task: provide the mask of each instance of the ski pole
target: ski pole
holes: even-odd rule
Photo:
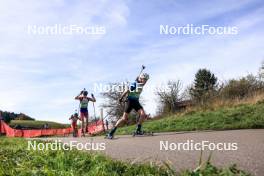
[[[142,64],[141,70],[139,74],[139,77],[140,75],[146,67],[143,65]]]
[[[95,103],[93,101],[93,108],[94,114],[94,118],[96,122],[96,127],[97,125],[96,117],[95,108]],[[92,95],[91,93],[92,97],[94,97],[93,94]]]
[[[143,71],[146,67],[143,65],[142,65],[141,69],[138,76],[137,75],[136,81],[137,81]]]

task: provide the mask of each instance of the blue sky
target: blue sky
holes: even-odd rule
[[[68,117],[78,106],[78,102],[72,98],[84,87],[91,91],[95,82],[102,83],[133,80],[142,64],[147,66],[146,72],[150,73],[151,78],[147,85],[154,85],[167,82],[172,79],[181,79],[185,87],[190,85],[198,68],[207,68],[213,71],[221,81],[242,76],[251,73],[256,74],[264,55],[263,45],[264,41],[264,2],[260,0],[231,0],[211,1],[207,0],[199,1],[169,0],[165,1],[161,0],[145,1],[119,0],[113,1],[105,0],[72,1],[60,0],[32,1],[2,0],[0,6],[0,109],[9,111],[22,112],[40,120],[50,120],[60,122],[68,122]],[[27,25],[53,25],[55,24],[76,24],[82,26],[102,25],[106,27],[106,34],[94,36],[76,35],[59,35],[51,36],[31,35],[27,33]],[[187,24],[221,26],[237,26],[239,30],[238,35],[160,35],[159,28],[161,24],[166,25],[182,26]],[[145,110],[149,113],[155,114],[157,97],[152,92],[142,92],[145,100]],[[104,100],[96,92],[95,94],[98,98],[96,105],[97,114],[99,111],[99,106]],[[92,116],[92,105],[89,108]]]

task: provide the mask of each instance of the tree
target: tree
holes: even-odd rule
[[[215,93],[217,86],[217,77],[207,69],[199,69],[197,73],[195,74],[195,78],[193,87],[190,90],[190,95],[191,95],[193,100],[202,104]]]
[[[110,91],[104,92],[100,94],[104,97],[105,102],[100,106],[105,109],[106,109],[108,118],[111,121],[115,121],[121,118],[124,112],[125,107],[125,103],[124,102],[120,103],[119,100],[119,99],[124,91],[127,90],[128,86],[128,84],[110,83],[110,87],[114,87],[114,86],[118,85],[119,89],[110,89]],[[135,124],[137,120],[138,115],[136,112],[132,111],[129,115],[128,125],[129,124]],[[141,98],[140,102],[142,106],[144,101],[142,98]]]
[[[258,77],[251,74],[248,75],[239,79],[232,79],[228,81],[225,85],[223,85],[219,92],[219,94],[222,98],[229,99],[241,99],[251,97],[255,94],[259,92],[264,90],[264,86],[263,82],[258,79]]]
[[[259,76],[261,81],[264,81],[264,60],[263,60],[260,68],[259,69]]]
[[[102,104],[102,108],[105,108],[107,112],[109,118],[118,118],[122,116],[124,108],[124,103],[120,103],[119,100],[123,92],[123,91],[116,90],[110,89],[109,91],[101,93],[102,96],[104,97],[105,103]],[[111,87],[114,85],[117,85],[117,83],[110,83]],[[125,89],[124,85],[123,88]]]
[[[4,121],[7,123],[8,123],[12,120],[35,120],[35,119],[28,116],[22,113],[17,114],[13,112],[9,112],[3,111],[0,110],[0,112]]]
[[[160,108],[159,113],[161,114],[171,112],[176,112],[178,109],[179,111],[178,106],[179,103],[182,99],[182,97],[180,93],[182,89],[182,85],[180,81],[178,80],[176,81],[168,81],[168,83],[167,84],[169,89],[167,90],[160,90],[156,91],[156,95],[158,96],[160,104]]]

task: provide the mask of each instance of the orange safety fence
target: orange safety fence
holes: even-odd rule
[[[44,136],[51,136],[60,135],[60,136],[64,135],[69,135],[73,131],[71,127],[62,129],[45,129],[27,130],[13,129],[7,124],[3,121],[1,119],[0,124],[0,133],[4,134],[8,137],[24,137],[28,138]],[[89,124],[88,128],[88,132],[91,134],[95,134],[104,131],[104,124],[102,120],[99,120],[99,121]],[[81,131],[79,129],[79,135]]]
[[[97,134],[105,131],[103,120],[99,120],[96,122],[89,123],[88,129],[88,133],[93,134]],[[82,132],[82,131],[80,128],[78,131],[78,136],[81,136]]]
[[[88,132],[92,134],[94,134],[104,131],[104,124],[102,120],[98,120],[100,121],[94,122],[90,125],[88,127]]]

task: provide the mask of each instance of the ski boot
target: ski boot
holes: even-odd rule
[[[105,137],[105,139],[113,139],[114,137],[114,135],[111,135],[109,132]]]
[[[132,135],[134,136],[132,137],[139,136],[143,136],[145,134],[144,131],[138,130],[136,131],[134,131]]]

